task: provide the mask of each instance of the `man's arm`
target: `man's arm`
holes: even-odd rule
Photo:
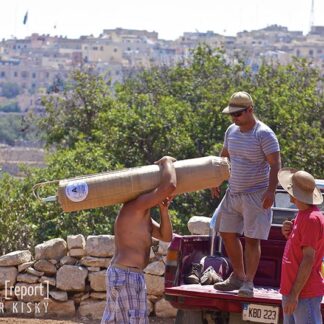
[[[220,194],[220,187],[214,187],[210,189],[211,191],[212,198],[219,198]],[[228,150],[223,145],[223,147],[220,153],[220,157],[227,157],[228,159],[230,158]]]
[[[155,206],[162,202],[164,199],[172,194],[176,188],[177,181],[176,178],[176,174],[175,169],[173,163],[175,160],[173,157],[165,156],[158,161],[154,162],[162,167],[161,182],[157,188],[150,192],[141,195],[132,201],[128,202],[125,206],[127,205],[127,208],[131,208],[134,210],[146,210]]]
[[[303,258],[300,265],[298,270],[296,279],[289,294],[286,302],[283,306],[284,313],[288,314],[292,314],[297,306],[299,295],[301,291],[305,285],[311,273],[312,268],[315,258],[315,250],[311,247],[304,247],[302,251],[303,253]]]
[[[266,156],[266,159],[270,166],[269,183],[268,188],[263,197],[263,208],[270,208],[272,205],[274,201],[275,191],[277,187],[278,181],[277,175],[279,170],[281,167],[281,163],[280,152],[275,152]]]
[[[170,242],[172,239],[172,225],[168,211],[168,207],[171,202],[173,197],[169,198],[168,196],[163,202],[159,204],[160,214],[160,224],[159,224],[152,219],[153,228],[152,235],[155,238],[161,240],[165,242]]]

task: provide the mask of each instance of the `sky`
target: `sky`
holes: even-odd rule
[[[324,0],[314,0],[314,14],[311,16],[312,0],[160,0],[25,0],[2,0],[0,7],[0,40],[11,38],[24,38],[34,33],[66,36],[70,38],[78,38],[82,35],[92,35],[98,37],[104,29],[126,28],[158,32],[159,39],[174,40],[183,35],[184,32],[201,32],[212,31],[219,34],[235,36],[237,32],[245,30],[249,31],[263,28],[275,24],[287,27],[291,31],[302,31],[306,35],[310,29],[311,21],[316,25],[324,26]],[[26,24],[23,24],[24,16],[28,10],[28,18]]]

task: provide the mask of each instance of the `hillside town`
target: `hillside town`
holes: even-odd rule
[[[6,111],[24,112],[41,109],[39,97],[49,91],[53,85],[59,87],[73,69],[90,68],[104,75],[107,81],[114,83],[121,80],[130,73],[142,68],[148,68],[152,66],[172,65],[190,56],[191,50],[201,43],[207,44],[213,48],[224,48],[229,63],[237,57],[243,57],[251,67],[253,71],[257,71],[262,60],[273,61],[282,64],[286,64],[294,57],[305,57],[324,74],[324,26],[312,26],[311,31],[305,36],[302,31],[289,31],[287,27],[274,25],[258,30],[238,32],[236,36],[223,36],[212,31],[204,32],[186,32],[174,41],[159,39],[157,32],[151,32],[144,30],[135,30],[119,28],[103,30],[99,37],[87,36],[82,36],[78,39],[70,39],[66,37],[34,34],[24,39],[5,39],[0,42],[0,87],[1,91],[0,106],[5,106],[8,98],[15,97],[14,109]],[[9,89],[15,93],[4,96],[4,92]]]
[[[66,37],[34,34],[24,39],[3,39],[0,43],[0,114],[5,126],[0,133],[0,163],[2,170],[15,175],[19,174],[19,166],[22,162],[32,166],[44,166],[44,153],[42,145],[37,137],[35,141],[26,140],[6,139],[6,132],[13,128],[10,120],[14,120],[18,125],[27,113],[40,114],[44,108],[41,103],[41,96],[62,90],[66,81],[73,70],[78,69],[91,70],[101,74],[112,87],[117,82],[122,82],[127,76],[140,70],[155,66],[171,66],[190,58],[193,49],[200,44],[207,44],[212,48],[219,48],[223,50],[226,61],[235,63],[238,57],[244,60],[251,67],[252,71],[257,72],[262,61],[278,63],[285,65],[295,57],[301,57],[305,58],[324,75],[324,26],[312,26],[311,31],[305,36],[302,31],[289,31],[287,27],[273,25],[259,30],[238,32],[236,36],[225,36],[209,31],[204,33],[200,32],[186,32],[180,37],[173,41],[160,39],[157,32],[119,28],[103,30],[99,37],[83,36],[78,39],[70,39]],[[20,136],[24,134],[25,124],[19,127]]]

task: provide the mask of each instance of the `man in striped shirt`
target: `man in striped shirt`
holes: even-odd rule
[[[244,91],[233,93],[230,99],[229,104],[222,112],[231,116],[233,123],[228,128],[225,134],[224,144],[220,156],[229,158],[231,163],[231,173],[228,190],[214,214],[212,223],[216,223],[216,229],[220,234],[224,242],[226,250],[232,264],[233,272],[228,279],[214,285],[214,289],[225,291],[238,290],[239,296],[253,296],[253,281],[259,262],[261,253],[260,240],[268,238],[272,220],[271,209],[274,199],[275,191],[277,184],[277,173],[281,166],[279,143],[273,131],[266,125],[257,119],[254,114],[252,97]],[[245,252],[238,237],[243,234],[245,238]],[[213,188],[212,193],[215,197],[219,197],[219,188]]]

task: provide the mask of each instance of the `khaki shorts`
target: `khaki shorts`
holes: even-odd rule
[[[265,209],[262,206],[262,198],[267,189],[263,189],[258,191],[249,193],[236,193],[234,194],[227,190],[226,194],[217,208],[213,216],[213,223],[217,222],[215,228],[217,232],[232,233],[237,233],[250,238],[267,240],[272,222],[272,215],[271,208]]]

